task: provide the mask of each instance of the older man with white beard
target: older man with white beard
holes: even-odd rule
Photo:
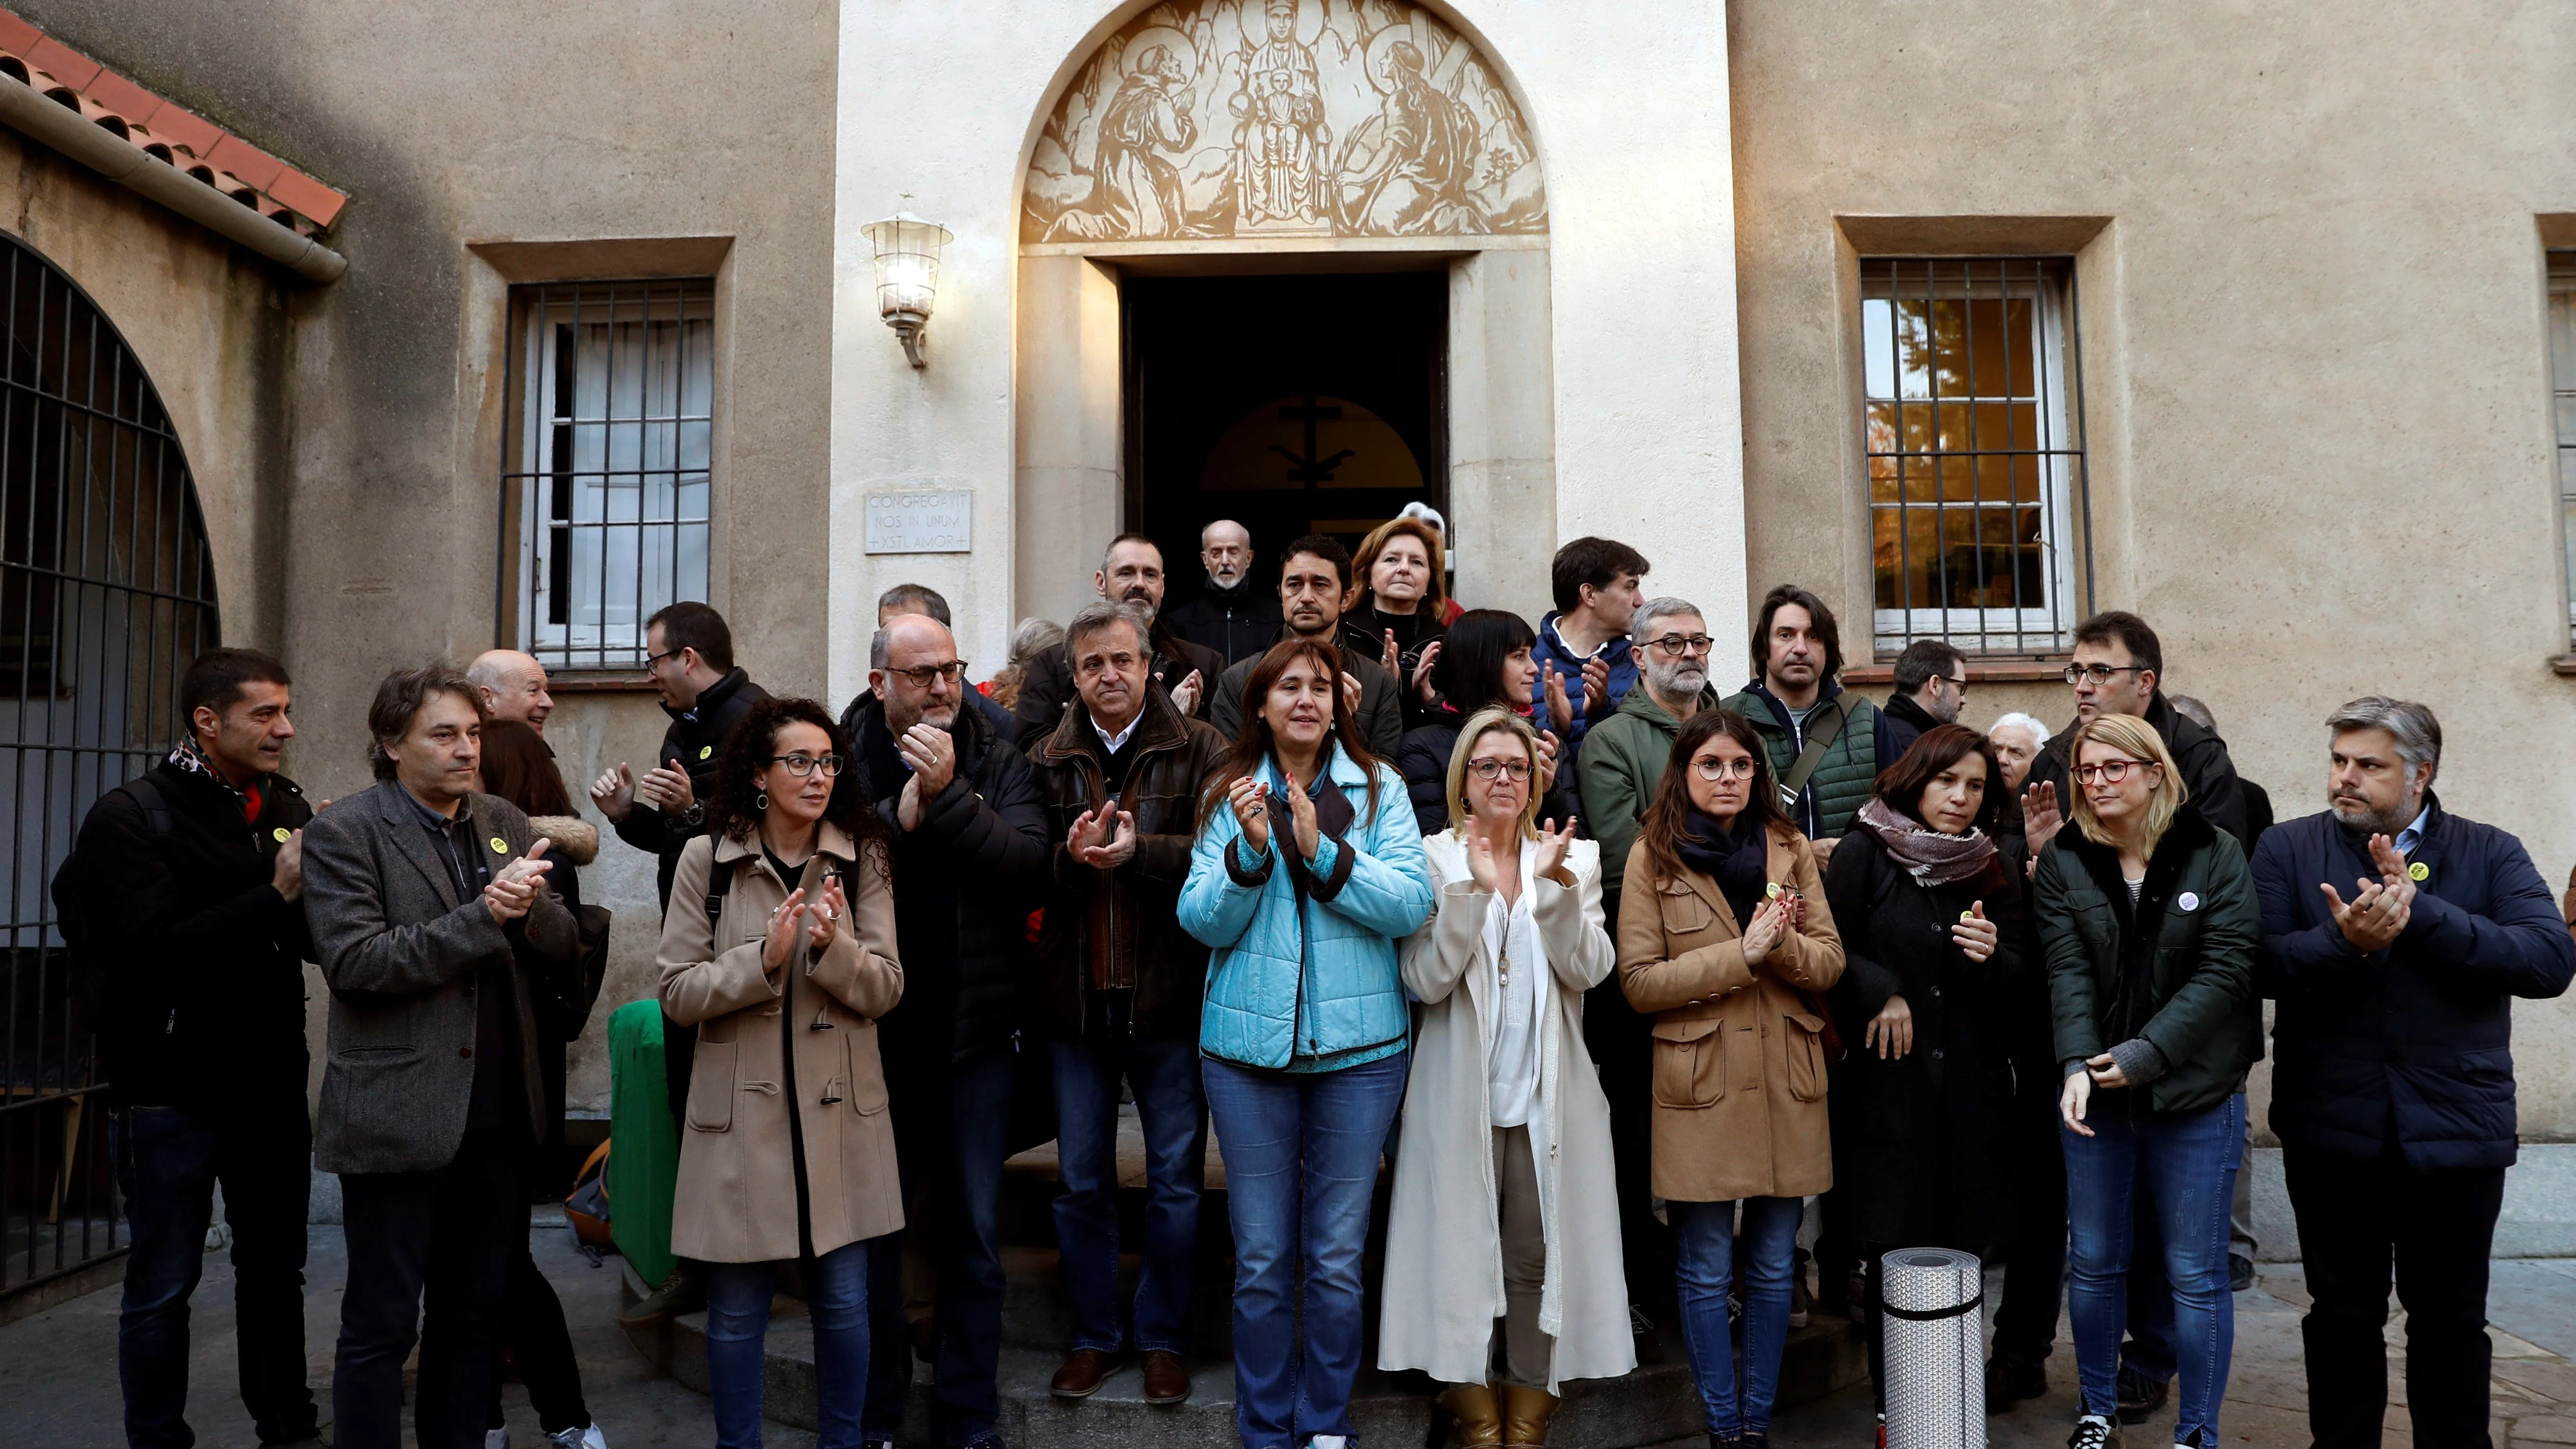
[[[1231,519],[1218,519],[1202,528],[1200,560],[1206,576],[1196,595],[1164,616],[1169,633],[1216,652],[1228,666],[1266,651],[1283,625],[1282,606],[1276,592],[1253,581],[1254,553],[1251,535],[1244,525]]]
[[[2278,1134],[2313,1305],[2302,1325],[2313,1443],[2326,1449],[2380,1444],[2387,1396],[2385,1334],[2391,1278],[2407,1316],[2407,1403],[2417,1444],[2488,1445],[2491,1346],[2485,1329],[2488,1262],[2507,1169],[2518,1158],[2515,1083],[2510,1045],[2513,998],[2557,998],[2576,974],[2576,944],[2518,838],[2446,812],[2431,787],[2440,764],[2441,730],[2430,708],[2374,695],[2350,702],[2329,716],[2328,811],[2277,825],[2260,840],[2252,861],[2264,922],[2258,981],[2277,1004],[2271,1125]]]
[[[1612,715],[1591,726],[1577,761],[1587,826],[1601,845],[1605,916],[1616,927],[1623,871],[1646,808],[1653,799],[1681,725],[1699,712],[1719,707],[1719,695],[1710,683],[1711,638],[1699,607],[1676,597],[1657,597],[1637,606],[1629,629],[1633,657],[1642,663],[1640,679]],[[1613,1147],[1625,1266],[1633,1298],[1650,1286],[1674,1282],[1670,1234],[1653,1215],[1650,1188],[1651,1018],[1635,1013],[1614,978],[1586,993],[1585,1033],[1611,1103]],[[1642,1308],[1632,1303],[1631,1318],[1640,1362],[1660,1362],[1661,1350]]]

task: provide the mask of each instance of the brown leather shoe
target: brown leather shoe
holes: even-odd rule
[[[1095,1349],[1075,1349],[1069,1354],[1051,1380],[1050,1391],[1054,1397],[1064,1399],[1085,1399],[1097,1391],[1116,1364],[1115,1355]]]
[[[1178,1404],[1187,1400],[1192,1389],[1185,1365],[1179,1354],[1166,1350],[1150,1350],[1143,1355],[1142,1381],[1144,1397],[1149,1404],[1158,1405]]]
[[[1454,1385],[1437,1396],[1438,1407],[1450,1415],[1458,1449],[1499,1449],[1503,1442],[1503,1423],[1494,1388],[1483,1384]]]

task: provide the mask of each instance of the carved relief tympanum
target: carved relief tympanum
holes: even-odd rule
[[[1284,237],[1386,237],[1545,232],[1546,212],[1540,169],[1525,120],[1470,42],[1420,7],[1391,0],[1175,0],[1145,11],[1110,38],[1082,68],[1041,132],[1025,187],[1023,239],[1033,242]]]

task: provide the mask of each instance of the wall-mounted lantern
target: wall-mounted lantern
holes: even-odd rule
[[[899,214],[866,226],[862,230],[872,243],[881,317],[898,335],[910,364],[917,369],[926,366],[920,341],[933,308],[941,249],[953,236],[945,227],[910,213]]]

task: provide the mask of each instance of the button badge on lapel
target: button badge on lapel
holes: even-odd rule
[[[2430,872],[2427,862],[2417,861],[2409,864],[2407,874],[2411,880],[2420,883],[2428,879]]]
[[[2196,911],[2201,903],[2196,893],[2185,891],[2178,898],[2176,904],[2181,911],[2188,913]]]
[[[491,838],[488,843],[494,854],[499,855],[507,855],[509,846],[504,838],[496,836]]]

